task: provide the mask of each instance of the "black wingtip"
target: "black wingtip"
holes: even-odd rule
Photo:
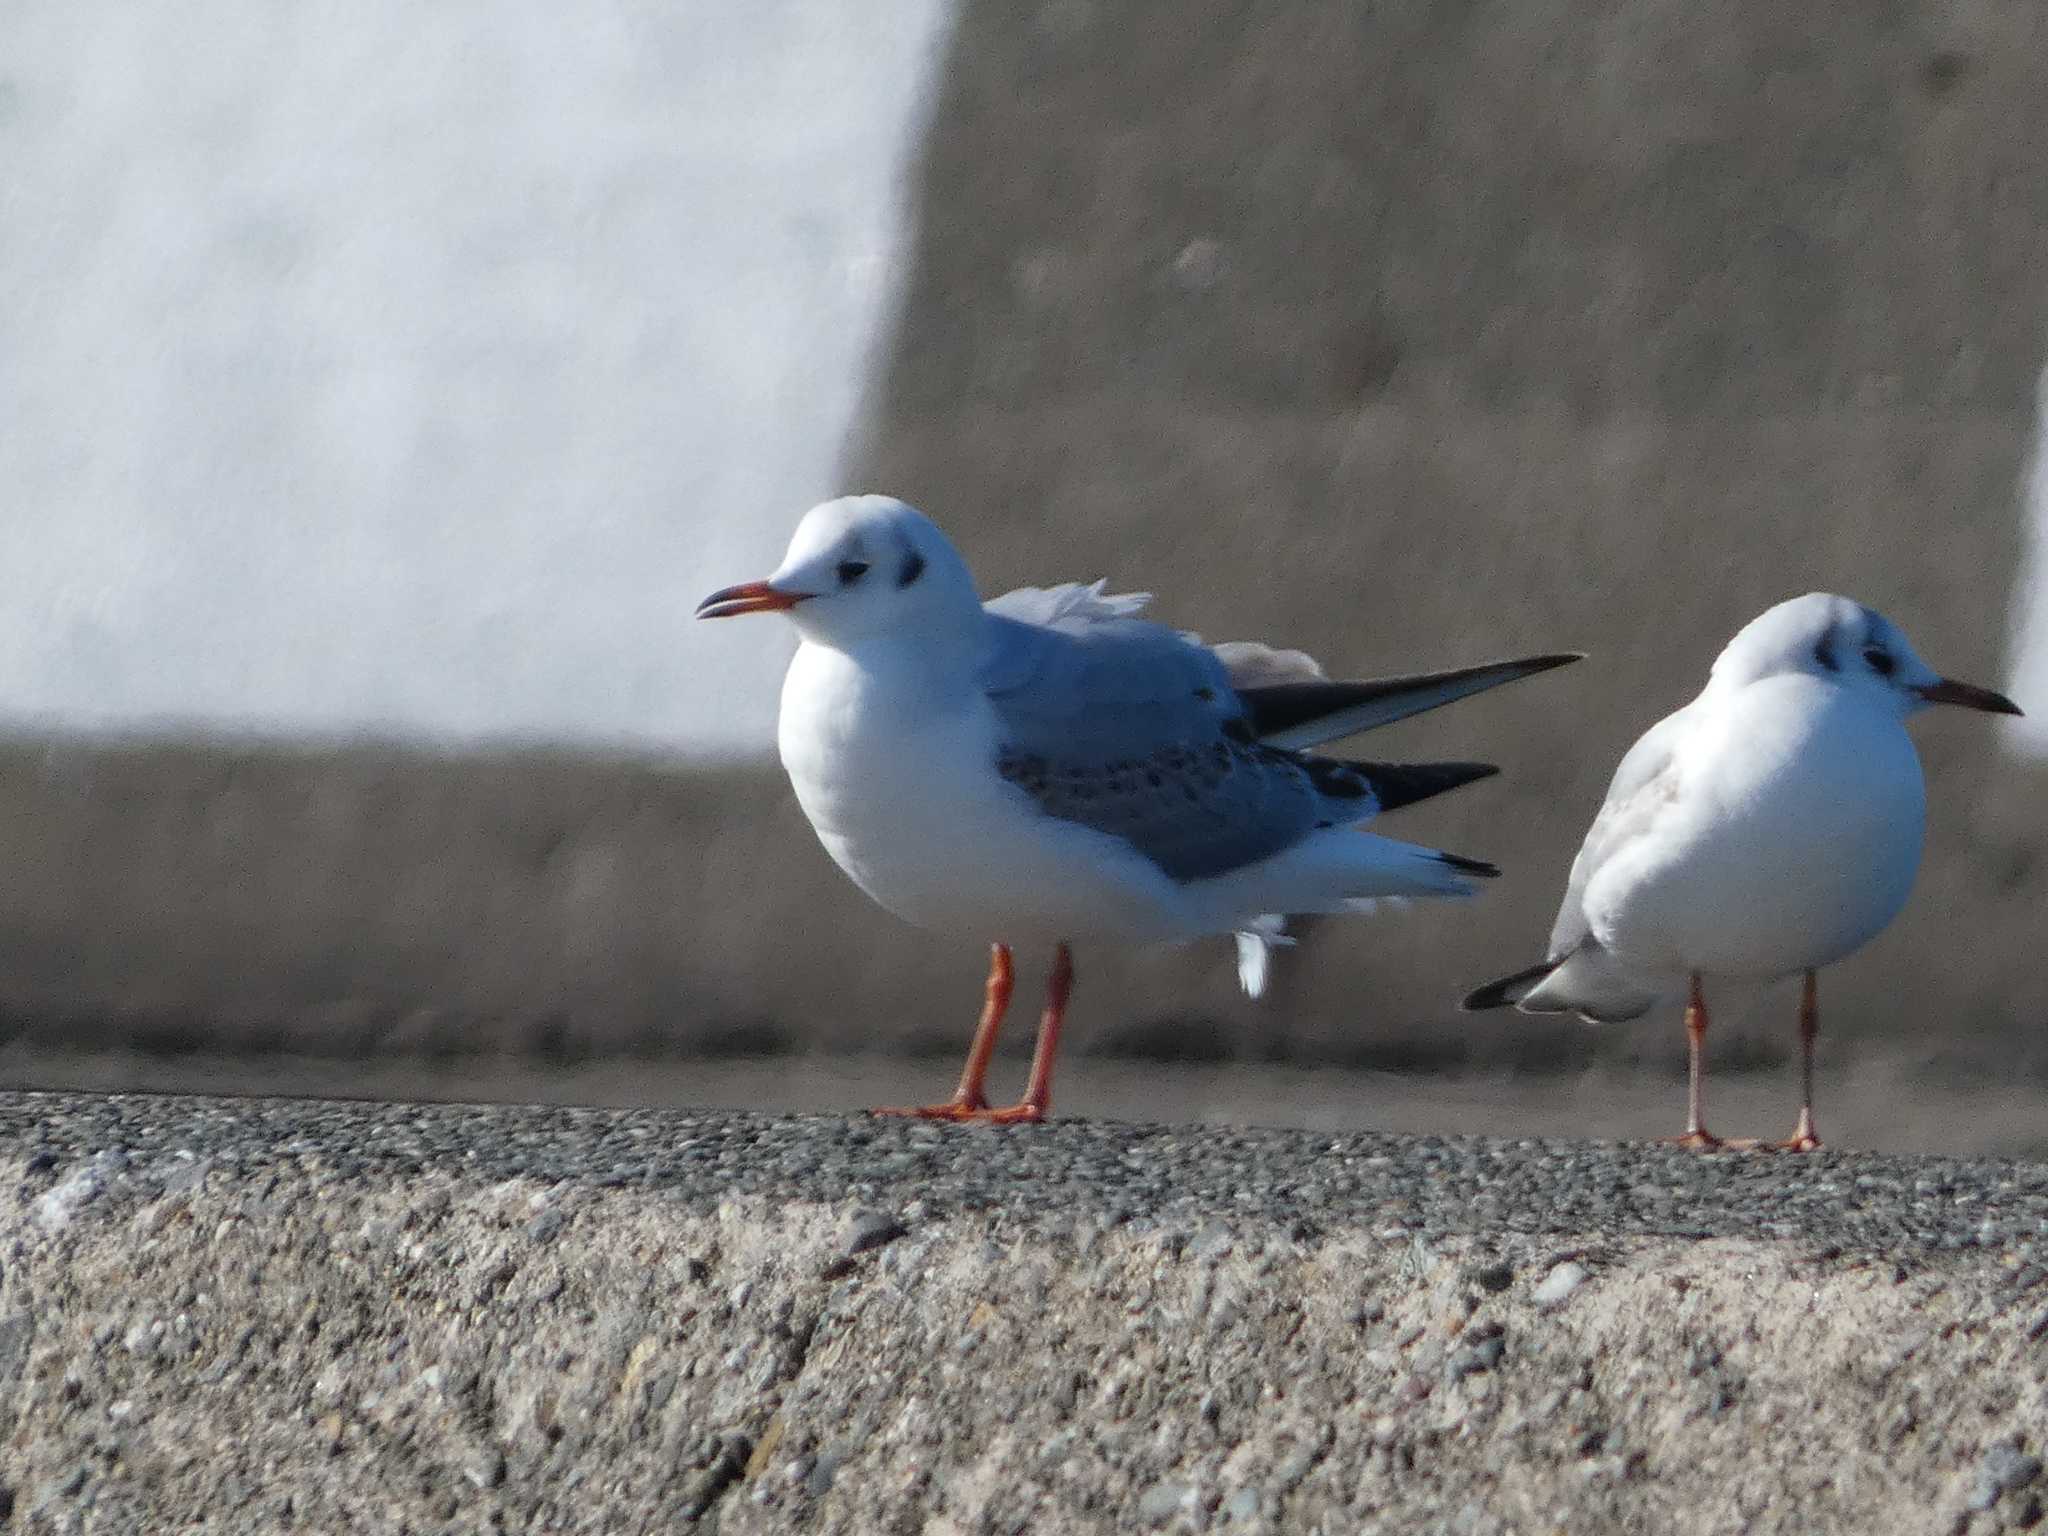
[[[1515,1005],[1538,983],[1556,969],[1557,961],[1546,961],[1487,984],[1468,994],[1461,1002],[1461,1009],[1470,1012],[1484,1011]]]
[[[1436,855],[1440,862],[1462,873],[1484,878],[1496,878],[1501,872],[1497,866],[1487,862],[1447,852],[1440,852]]]
[[[1310,759],[1311,765],[1323,761],[1335,761],[1365,778],[1380,812],[1391,811],[1499,774],[1499,765],[1479,762],[1449,762],[1414,764],[1399,764]]]
[[[1587,653],[1575,651],[1548,653],[1523,659],[1515,664],[1529,669],[1525,675],[1531,675],[1565,666],[1585,659]]]

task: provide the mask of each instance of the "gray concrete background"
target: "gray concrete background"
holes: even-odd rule
[[[1259,635],[1308,646],[1338,672],[1373,672],[1579,645],[1592,661],[1370,739],[1372,753],[1494,757],[1504,777],[1390,820],[1385,829],[1499,861],[1509,873],[1472,909],[1427,908],[1313,930],[1262,1007],[1235,996],[1226,945],[1123,957],[1083,951],[1075,1045],[1207,1058],[1489,1068],[1641,1053],[1647,1034],[1454,1017],[1459,991],[1536,953],[1573,844],[1627,740],[1689,694],[1725,635],[1768,601],[1821,584],[1879,602],[1956,675],[1996,682],[2018,546],[2016,488],[2048,326],[2048,39],[2035,6],[1894,7],[1809,17],[1735,0],[1704,6],[1097,6],[968,4],[952,39],[918,184],[914,271],[846,485],[910,496],[960,534],[988,587],[1098,573],[1158,591],[1160,615],[1218,638]],[[982,956],[933,946],[867,905],[824,861],[775,775],[527,753],[439,757],[363,745],[327,750],[28,741],[0,754],[0,1007],[14,1035],[86,1044],[438,1054],[964,1047]],[[1915,903],[1889,934],[1827,979],[1830,1038],[1911,1050],[1941,1068],[2037,1077],[2048,1054],[2034,969],[2047,884],[2041,764],[2007,754],[1983,720],[1943,717],[1917,727],[1934,792],[1929,856]],[[1790,1038],[1787,1002],[1731,1003],[1723,1033],[1781,1060]],[[676,601],[754,572],[677,568]]]
[[[2037,1164],[1842,1156],[1709,1158],[1628,1144],[1169,1129],[1074,1122],[1013,1133],[858,1121],[640,1112],[4,1095],[0,1110],[0,1512],[26,1531],[766,1531],[1581,1532],[1992,1532],[2038,1525],[2048,1404],[2048,1178]]]

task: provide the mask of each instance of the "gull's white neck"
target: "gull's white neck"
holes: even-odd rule
[[[988,715],[977,681],[982,645],[918,632],[884,632],[837,644],[806,638],[793,659],[783,687],[778,734],[779,753],[806,812],[822,828],[845,820],[857,796],[895,798],[895,790],[910,791],[903,769],[928,737],[984,725]]]
[[[958,700],[973,688],[984,661],[986,621],[977,610],[972,626],[962,626],[961,632],[894,628],[844,639],[804,635],[785,685],[785,698],[800,679],[807,690],[829,692],[850,690],[875,703],[899,702],[908,709],[936,698]]]

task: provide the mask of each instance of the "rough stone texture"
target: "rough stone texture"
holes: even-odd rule
[[[0,1417],[0,1497],[18,1528],[43,1531],[170,1529],[905,1531],[1993,1531],[2039,1520],[2039,1451],[2048,1395],[2048,1166],[1832,1155],[1697,1157],[1645,1146],[1171,1130],[1079,1122],[1014,1133],[851,1121],[270,1101],[0,1097]],[[906,1231],[852,1255],[849,1230],[884,1214]],[[1567,1264],[1585,1275],[1562,1301],[1548,1279]]]

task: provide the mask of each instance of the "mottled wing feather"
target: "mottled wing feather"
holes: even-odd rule
[[[1107,595],[1100,583],[1010,592],[988,603],[990,644],[980,678],[1001,723],[997,770],[1050,816],[1116,836],[1179,881],[1215,877],[1279,853],[1321,827],[1359,823],[1390,806],[1410,803],[1495,772],[1485,763],[1357,764],[1305,755],[1294,740],[1270,740],[1249,700],[1259,696],[1287,715],[1286,732],[1323,738],[1340,732],[1309,717],[1398,717],[1558,662],[1549,658],[1362,684],[1328,684],[1310,657],[1244,641],[1209,649],[1197,638],[1136,617],[1145,595]]]
[[[1330,818],[1331,800],[1357,806],[1349,819],[1363,819],[1374,811],[1369,782],[1338,765],[1323,766],[1253,740],[1223,665],[1212,653],[1162,626],[1114,613],[1037,603],[1052,616],[1035,622],[1015,616],[1016,605],[1000,598],[991,610],[991,648],[982,678],[1002,726],[998,770],[1050,815],[1118,837],[1177,880],[1216,876],[1279,852]]]
[[[1319,826],[1336,824],[1332,802],[1352,801],[1356,807],[1343,819],[1360,821],[1374,813],[1369,782],[1338,765],[1297,759],[1250,741],[1225,739],[1201,745],[1167,745],[1141,757],[1093,761],[1006,750],[996,765],[1005,778],[1029,794],[1047,814],[1121,838],[1176,880],[1195,880],[1221,875],[1282,851]]]

